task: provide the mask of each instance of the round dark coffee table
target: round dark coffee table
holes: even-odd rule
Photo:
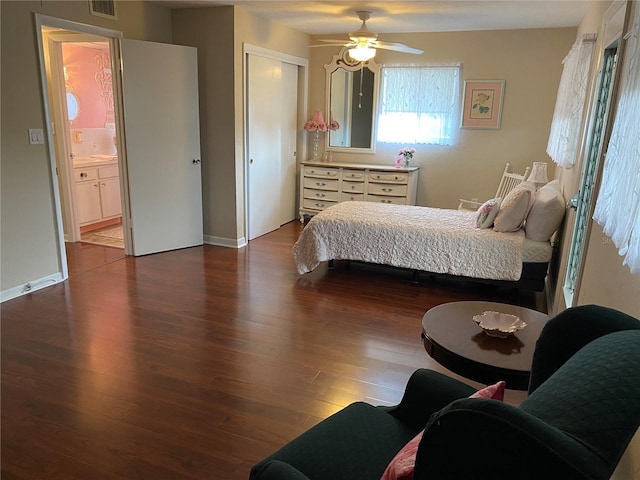
[[[544,325],[549,318],[546,314],[523,307],[493,302],[468,301],[447,303],[432,308],[425,313],[422,322],[422,336],[426,352],[443,366],[460,375],[478,382],[489,384],[504,380],[508,389],[527,390],[529,381],[531,365],[536,342]],[[515,315],[528,324],[526,328],[506,338],[491,337],[484,333],[473,319],[474,315],[481,314],[485,311],[493,311]]]

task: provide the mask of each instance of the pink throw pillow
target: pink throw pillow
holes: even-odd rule
[[[413,480],[414,472],[414,468],[417,451],[424,432],[424,430],[419,433],[400,450],[392,460],[383,473],[381,480]],[[503,401],[506,383],[501,381],[486,387],[471,395],[469,398],[482,398]]]

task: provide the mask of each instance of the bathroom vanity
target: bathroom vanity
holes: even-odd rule
[[[73,172],[76,207],[76,213],[78,217],[78,222],[81,228],[100,223],[100,227],[106,221],[118,219],[122,214],[118,164],[117,156],[101,155],[93,155],[95,156],[75,158],[73,162]],[[89,230],[92,228],[86,228],[82,230]]]

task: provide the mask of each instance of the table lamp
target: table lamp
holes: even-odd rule
[[[534,183],[537,189],[544,184],[548,183],[547,168],[547,162],[534,162],[533,166],[527,181]]]

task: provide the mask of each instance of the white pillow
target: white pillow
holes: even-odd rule
[[[499,211],[501,200],[500,196],[486,201],[477,211],[476,223],[476,227],[479,228],[484,229],[492,227],[495,219]]]
[[[535,192],[535,185],[530,182],[522,182],[511,190],[504,198],[501,203],[499,211],[494,222],[494,230],[500,232],[514,232],[520,229],[523,225],[529,211],[534,202]]]
[[[564,198],[560,190],[559,181],[555,180],[540,188],[536,194],[534,203],[527,217],[525,225],[525,234],[528,239],[536,241],[548,241],[561,224],[565,213],[565,205]]]

